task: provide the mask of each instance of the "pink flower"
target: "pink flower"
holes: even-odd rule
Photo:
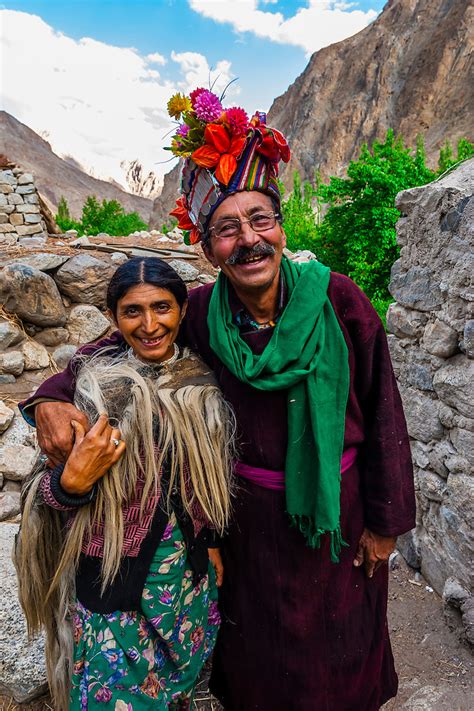
[[[200,94],[206,91],[208,91],[203,88],[197,88],[190,93],[190,97],[191,103],[193,108],[195,108],[195,103],[196,99],[200,96]]]
[[[248,116],[242,108],[238,107],[234,107],[226,110],[226,121],[233,136],[241,136],[246,134],[249,127],[249,121]]]
[[[223,110],[221,103],[216,95],[207,90],[202,90],[195,100],[194,105],[195,112],[198,119],[207,123],[215,121],[221,116]]]
[[[104,686],[103,686],[94,694],[94,698],[99,702],[105,702],[105,703],[109,702],[112,697],[112,693],[111,690]]]

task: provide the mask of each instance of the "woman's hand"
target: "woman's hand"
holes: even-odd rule
[[[67,493],[80,496],[85,494],[91,490],[96,481],[100,479],[120,458],[125,450],[125,443],[120,439],[121,435],[119,430],[110,426],[107,416],[103,414],[92,428],[87,433],[81,423],[74,420],[71,423],[75,432],[75,439],[73,448],[68,458],[60,480],[61,486]],[[114,440],[120,440],[119,445],[115,445]]]
[[[221,555],[219,548],[208,548],[208,553],[210,561],[215,571],[216,577],[216,584],[218,588],[222,585],[224,572],[224,568]]]
[[[70,421],[75,420],[80,423],[86,432],[90,427],[86,416],[82,413],[72,404],[58,401],[38,403],[35,407],[35,416],[38,444],[42,452],[47,455],[49,465],[54,466],[66,462],[74,443],[74,430]]]

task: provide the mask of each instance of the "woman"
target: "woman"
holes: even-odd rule
[[[229,521],[232,417],[208,368],[189,349],[180,350],[175,341],[188,304],[185,284],[171,267],[155,257],[129,260],[116,271],[108,287],[107,307],[120,333],[116,345],[88,358],[86,346],[76,360],[76,403],[93,425],[87,434],[80,423],[75,423],[75,444],[65,465],[34,473],[24,493],[24,508],[16,555],[21,600],[31,634],[44,625],[47,635],[47,673],[57,709],[85,709],[108,708],[120,711],[147,709],[190,709],[195,682],[214,645],[219,622],[215,573],[208,561],[209,527],[221,534]],[[221,576],[219,554],[209,552]]]

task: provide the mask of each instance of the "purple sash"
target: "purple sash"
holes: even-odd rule
[[[253,483],[264,488],[281,491],[285,489],[285,471],[280,471],[268,470],[247,465],[237,460],[234,466],[235,473]],[[341,463],[341,474],[349,469],[354,463],[357,457],[357,447],[351,447],[343,452]]]

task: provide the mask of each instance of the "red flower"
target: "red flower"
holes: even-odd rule
[[[211,123],[206,126],[204,137],[206,142],[205,145],[194,151],[191,157],[197,165],[207,168],[216,168],[215,173],[216,179],[224,185],[228,184],[237,167],[237,158],[240,157],[246,142],[246,136],[235,136],[231,137],[228,131],[224,125]]]
[[[176,200],[176,208],[169,213],[172,216],[176,217],[178,220],[178,228],[186,230],[193,229],[194,225],[190,219],[188,211],[186,205],[184,196]]]
[[[282,133],[276,129],[268,127],[260,118],[259,114],[255,114],[252,118],[251,125],[254,126],[255,133],[260,136],[257,151],[266,157],[272,162],[277,163],[282,160],[286,163],[290,158],[290,149],[286,140]]]

